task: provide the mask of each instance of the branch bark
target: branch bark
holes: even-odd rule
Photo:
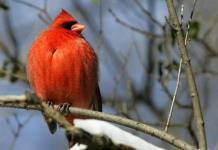
[[[67,138],[68,140],[69,148],[70,148],[77,143],[81,143],[87,145],[88,149],[103,150],[103,149],[124,150],[135,150],[135,149],[129,146],[121,144],[116,144],[108,137],[104,135],[93,135],[81,129],[74,126],[69,122],[67,121],[65,117],[58,112],[58,111],[51,108],[46,104],[45,103],[41,103],[41,108],[44,110],[42,110],[46,115],[47,116],[52,118],[53,119],[61,126],[65,129]]]
[[[79,115],[92,118],[111,122],[125,126],[142,132],[158,138],[178,148],[186,150],[196,150],[196,148],[189,144],[184,141],[181,140],[174,136],[143,123],[132,120],[117,116],[111,115],[104,113],[88,110],[79,108],[71,107],[70,106],[69,110],[71,114],[75,115]],[[26,109],[37,110],[42,111],[40,105],[35,102],[25,95],[21,95],[19,96],[0,96],[0,107],[10,107],[15,108]],[[59,107],[55,104],[54,109],[56,109]]]
[[[196,84],[195,79],[190,61],[185,43],[184,37],[182,33],[182,31],[176,12],[174,5],[173,0],[166,0],[167,5],[170,17],[170,19],[172,27],[176,30],[176,38],[178,46],[180,51],[181,57],[183,61],[183,64],[186,75],[189,88],[192,101],[193,110],[195,121],[196,126],[197,130],[197,135],[199,143],[199,145],[198,145],[200,149],[205,150],[207,149],[206,137],[205,133],[204,122],[202,113],[201,109],[200,100],[198,93]]]
[[[51,108],[44,103],[41,103],[41,107],[36,101],[29,101],[27,96],[25,95],[22,95],[18,96],[1,96],[0,99],[0,106],[7,107],[8,104],[10,106],[8,107],[13,107],[14,104],[15,108],[19,108],[34,109],[42,111],[49,117],[55,120],[59,125],[65,129],[67,138],[69,143],[69,148],[73,146],[74,144],[78,143],[85,144],[90,149],[101,150],[105,149],[122,150],[135,150],[135,149],[127,145],[114,143],[110,138],[105,135],[93,135],[81,129],[74,126],[66,120],[64,116],[62,115],[56,110],[58,106],[55,106],[55,110]]]

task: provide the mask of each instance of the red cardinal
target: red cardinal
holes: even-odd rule
[[[28,55],[27,60],[27,71],[28,79],[33,90],[41,101],[47,101],[53,104],[65,105],[65,104],[77,107],[96,110],[101,111],[102,107],[101,96],[98,84],[98,59],[93,49],[90,45],[81,34],[85,27],[84,25],[79,23],[74,17],[64,10],[62,10],[60,14],[54,19],[49,28],[41,33],[33,43]],[[56,122],[55,124],[55,128],[50,121],[49,127],[51,132],[54,133],[56,129]],[[72,122],[74,116],[66,116],[68,121]]]

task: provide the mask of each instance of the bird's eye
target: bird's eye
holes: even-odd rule
[[[71,22],[67,22],[62,24],[61,26],[66,29],[69,29],[70,30],[72,26],[73,25],[77,23],[77,21],[73,21]]]

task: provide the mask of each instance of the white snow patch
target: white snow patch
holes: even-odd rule
[[[68,150],[86,150],[87,146],[88,145],[80,144],[76,143],[73,147]]]
[[[138,150],[163,150],[165,149],[156,146],[150,143],[149,143],[142,139],[132,134],[121,129],[110,123],[93,119],[88,119],[84,120],[80,119],[75,119],[74,122],[75,126],[84,130],[91,134],[98,134],[105,135],[112,139],[113,142],[117,144],[122,144],[130,146]],[[72,149],[70,150],[74,150],[76,149]]]

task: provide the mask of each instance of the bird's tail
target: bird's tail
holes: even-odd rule
[[[99,86],[97,85],[95,92],[95,94],[91,104],[92,110],[99,111],[101,112],[102,110],[102,99]]]
[[[57,129],[57,125],[56,120],[55,122],[52,118],[48,117],[44,112],[43,115],[49,129],[50,133],[54,134],[55,133]]]

